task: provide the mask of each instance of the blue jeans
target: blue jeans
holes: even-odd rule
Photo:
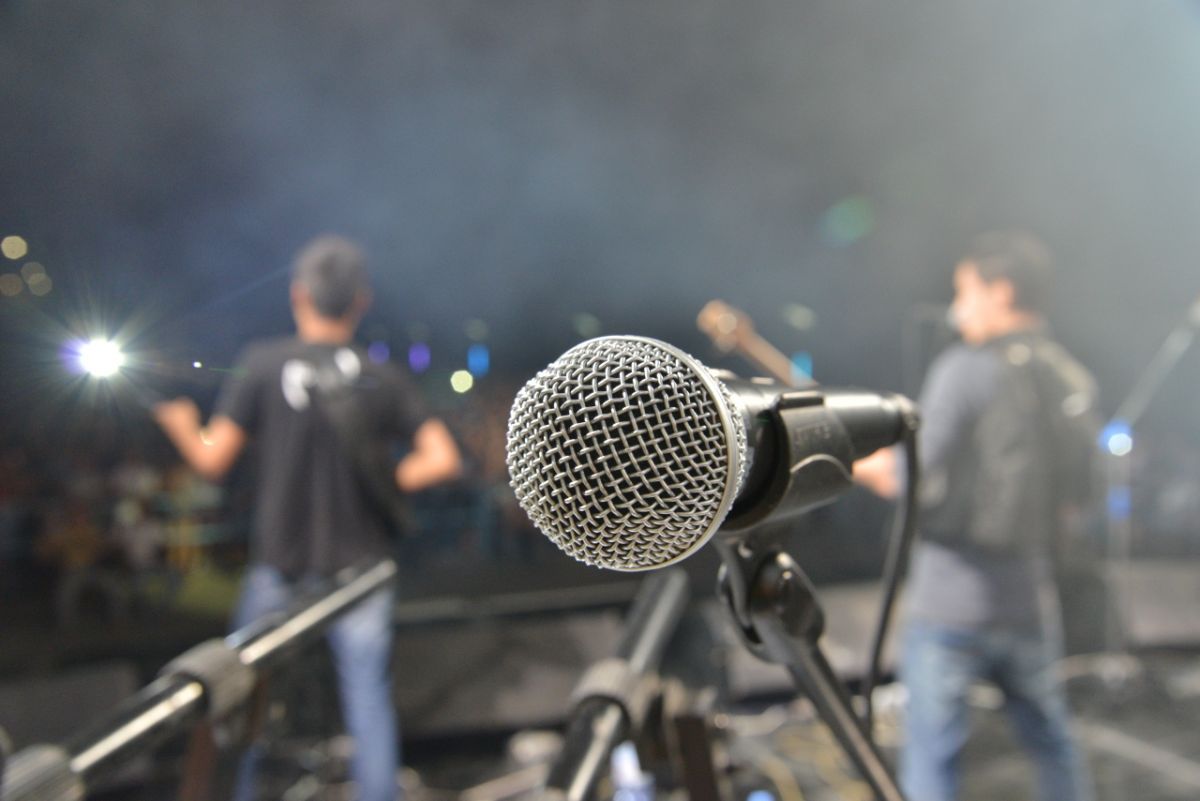
[[[1090,779],[1070,736],[1066,702],[1053,676],[1053,664],[1060,650],[1052,636],[1028,632],[953,629],[916,621],[907,627],[901,648],[900,677],[909,694],[905,742],[900,755],[900,780],[908,801],[954,801],[959,790],[960,759],[969,731],[967,694],[971,685],[978,680],[992,681],[1004,694],[1006,708],[1019,740],[1036,764],[1039,797],[1045,801],[1090,801],[1094,797]]]
[[[363,801],[394,801],[397,797],[397,771],[399,764],[398,726],[392,697],[390,660],[392,637],[393,591],[385,588],[370,596],[337,620],[327,632],[338,676],[341,706],[347,730],[355,742],[350,773],[358,788],[357,798]],[[234,621],[235,628],[240,628],[267,614],[285,609],[308,582],[289,583],[275,568],[257,564],[248,570]],[[254,743],[242,760],[233,797],[237,801],[249,801],[255,797],[255,772],[263,747]]]

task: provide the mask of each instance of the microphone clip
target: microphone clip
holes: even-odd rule
[[[855,456],[852,439],[840,419],[825,403],[825,395],[816,389],[781,394],[769,407],[758,412],[750,428],[750,447],[754,452],[751,469],[742,491],[722,525],[724,531],[742,531],[771,518],[782,518],[804,513],[834,500],[853,486],[852,467]]]
[[[786,667],[796,684],[808,697],[837,740],[880,800],[885,801],[904,801],[904,797],[869,734],[862,718],[856,712],[848,692],[818,643],[824,630],[824,615],[811,582],[790,555],[751,536],[738,543],[718,542],[723,563],[718,577],[718,591],[746,647],[758,658]]]
[[[813,585],[790,555],[753,533],[737,543],[717,541],[716,545],[723,560],[718,575],[718,594],[744,646],[757,657],[769,662],[780,662],[778,649],[770,646],[770,636],[764,637],[759,626],[765,614],[773,626],[787,632],[789,638],[814,649],[824,631],[825,619]]]

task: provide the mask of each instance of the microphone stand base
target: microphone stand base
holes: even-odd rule
[[[784,666],[789,672],[797,689],[808,697],[847,755],[878,798],[884,801],[904,801],[904,797],[853,707],[848,694],[819,645],[819,640],[824,630],[824,615],[810,581],[791,556],[775,548],[764,548],[751,537],[736,543],[717,542],[724,563],[718,575],[718,591],[744,643],[750,651],[763,660]]]

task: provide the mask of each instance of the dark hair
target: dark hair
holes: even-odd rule
[[[1022,310],[1038,313],[1045,312],[1049,304],[1053,281],[1053,264],[1049,249],[1036,237],[1024,231],[998,231],[983,234],[976,238],[961,260],[974,266],[982,279],[988,283],[1003,279],[1009,281],[1014,289],[1014,305]]]
[[[368,290],[369,284],[365,267],[365,256],[358,246],[341,236],[325,235],[315,239],[301,249],[295,258],[292,271],[292,279],[306,288],[318,313],[330,319],[340,319],[350,312],[357,297]]]

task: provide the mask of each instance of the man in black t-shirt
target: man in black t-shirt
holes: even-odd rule
[[[364,481],[362,451],[389,443],[409,443],[411,450],[394,468],[394,484],[408,493],[457,476],[461,468],[458,449],[443,422],[428,416],[414,388],[394,366],[374,364],[351,341],[370,299],[362,253],[351,242],[335,237],[320,237],[297,254],[290,297],[298,335],[250,345],[220,394],[215,412],[206,429],[201,427],[199,410],[191,400],[179,399],[158,405],[155,417],[186,461],[209,479],[225,475],[251,439],[255,445],[255,502],[249,567],[234,623],[239,628],[266,614],[286,607],[298,589],[353,564],[390,555],[389,520]],[[343,714],[355,744],[352,773],[364,801],[395,799],[399,749],[390,678],[392,590],[372,595],[333,625],[328,634],[338,672]],[[252,799],[256,747],[244,761],[234,798]]]

